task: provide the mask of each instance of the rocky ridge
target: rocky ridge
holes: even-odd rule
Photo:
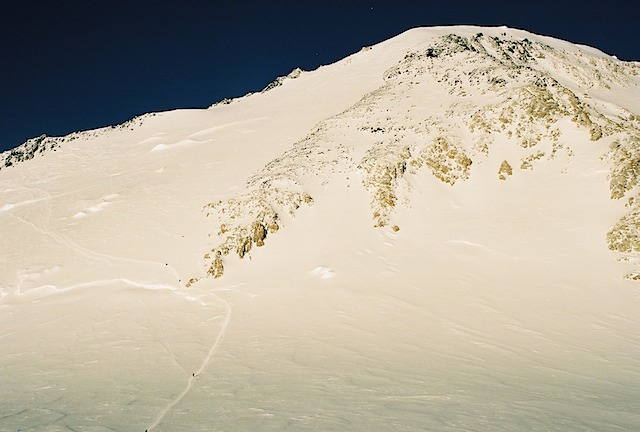
[[[132,130],[140,126],[146,118],[157,115],[154,113],[150,113],[137,116],[118,125],[110,126],[92,130],[76,132],[60,137],[54,137],[44,134],[34,138],[29,139],[22,144],[10,150],[0,153],[0,169],[12,167],[18,164],[32,159],[37,155],[42,156],[52,151],[55,152],[66,143],[80,139],[87,140],[93,139],[104,135],[114,130],[123,130],[127,129]]]
[[[32,159],[37,155],[41,155],[47,152],[56,150],[65,139],[66,138],[57,138],[49,137],[46,135],[41,135],[41,136],[27,140],[26,142],[15,148],[7,151],[0,154],[0,169],[14,166],[16,164]]]

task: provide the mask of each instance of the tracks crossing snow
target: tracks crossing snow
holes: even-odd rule
[[[219,332],[216,338],[199,368],[188,377],[186,385],[182,392],[174,399],[162,409],[153,422],[145,431],[150,432],[160,424],[168,413],[190,392],[196,379],[209,365],[214,357],[215,353],[223,339],[228,325],[230,321],[232,312],[231,305],[225,300],[214,293],[211,294],[224,305],[227,311],[226,315]]]

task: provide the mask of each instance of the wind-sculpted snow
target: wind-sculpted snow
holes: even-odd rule
[[[29,161],[38,155],[43,156],[50,152],[55,152],[66,143],[78,140],[89,140],[103,136],[111,131],[133,130],[141,125],[145,118],[151,117],[156,114],[151,113],[135,117],[120,124],[115,126],[101,128],[93,130],[72,133],[62,137],[52,137],[45,134],[34,138],[29,139],[22,144],[10,150],[0,153],[0,169],[12,167],[19,163]]]

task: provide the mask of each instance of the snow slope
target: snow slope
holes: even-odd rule
[[[440,27],[415,29],[312,72],[296,71],[275,81],[265,91],[203,109],[147,114],[123,125],[56,138],[40,137],[0,157],[0,430],[238,431],[243,430],[626,431],[640,428],[640,312],[639,272],[640,64],[617,60],[597,50],[508,28]]]

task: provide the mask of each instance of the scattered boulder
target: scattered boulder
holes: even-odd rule
[[[506,180],[507,176],[511,176],[513,173],[512,167],[510,165],[505,159],[501,164],[498,172],[500,181],[501,180]]]

